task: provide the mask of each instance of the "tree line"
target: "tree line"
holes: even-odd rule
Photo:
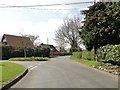
[[[76,18],[64,20],[64,23],[58,29],[55,34],[55,39],[58,44],[65,45],[66,43],[70,45],[73,52],[78,50],[79,51],[81,49],[78,49],[81,43],[83,43],[88,51],[94,49],[95,56],[96,54],[98,49],[103,46],[108,45],[106,44],[113,45],[120,44],[120,1],[118,2],[98,2],[93,5],[89,7],[89,10],[84,10],[80,12],[85,16],[83,23],[83,25],[81,26],[79,18]],[[97,58],[96,56],[94,57]]]

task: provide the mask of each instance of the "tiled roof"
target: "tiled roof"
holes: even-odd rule
[[[34,46],[30,39],[31,38],[19,36],[12,35],[4,34],[2,39],[2,43],[4,39],[6,39],[7,45],[15,47],[23,47],[30,48],[34,48]]]

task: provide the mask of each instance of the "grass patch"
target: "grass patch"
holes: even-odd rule
[[[50,59],[47,57],[20,57],[18,58],[11,58],[8,60],[15,61],[48,61]]]
[[[92,67],[102,70],[103,70],[110,73],[117,75],[120,75],[120,68],[119,70],[120,67],[116,65],[113,65],[109,63],[100,62],[88,60],[84,60],[71,56],[70,59],[71,59],[84,64],[89,66]]]
[[[70,59],[75,60],[78,62],[85,64],[89,66],[93,66],[96,67],[104,64],[105,63],[95,61],[89,60],[83,60],[76,58],[72,56],[71,55]]]
[[[10,62],[0,62],[0,69],[1,67],[0,72],[1,72],[0,75],[1,79],[0,80],[0,84],[3,85],[7,84],[9,82],[14,79],[19,75],[25,70],[25,67],[19,64],[14,63]]]

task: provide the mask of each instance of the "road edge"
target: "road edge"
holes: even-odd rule
[[[3,86],[2,86],[1,90],[7,90],[8,89],[15,84],[25,76],[28,72],[28,68],[26,69],[25,69],[23,73],[18,76],[13,80],[11,81],[7,84]]]

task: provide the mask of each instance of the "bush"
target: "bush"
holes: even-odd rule
[[[29,48],[17,48],[10,46],[2,46],[2,58],[3,60],[15,57],[24,57],[24,49],[26,52],[26,57],[33,57],[31,56],[40,57],[49,57],[50,53],[50,49],[48,48],[37,48],[33,49]]]
[[[20,48],[19,49],[15,49],[14,51],[12,51],[11,55],[12,53],[12,57],[24,57],[24,50]]]
[[[82,51],[82,59],[89,60],[94,60],[94,50],[90,51]]]
[[[3,59],[8,59],[12,57],[12,54],[14,50],[14,48],[10,46],[2,46],[2,59],[5,60]]]
[[[19,57],[20,58],[11,58],[8,60],[13,61],[48,61],[49,58],[45,57],[27,57],[23,58]]]
[[[90,60],[90,52],[88,51],[83,51],[82,54],[82,59],[89,60]]]
[[[90,51],[85,51],[77,52],[73,52],[73,57],[74,57],[87,60],[94,60],[94,50]]]
[[[119,62],[120,64],[120,45],[105,45],[107,46],[100,47],[97,51],[97,56],[99,61],[105,61],[109,62],[110,61]]]
[[[35,50],[31,48],[27,48],[26,51],[26,56],[29,57],[34,56],[34,52]]]
[[[73,52],[73,57],[80,58],[82,58],[82,52]]]

